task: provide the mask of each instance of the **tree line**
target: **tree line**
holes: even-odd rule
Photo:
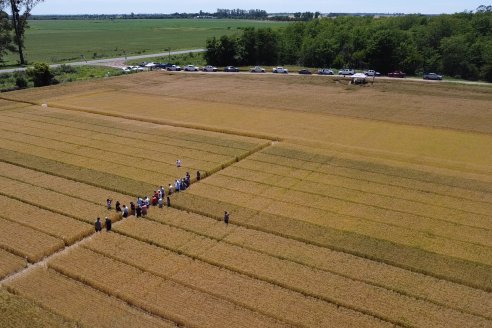
[[[371,17],[344,17],[316,19],[306,22],[297,22],[276,30],[268,28],[264,29],[245,28],[240,34],[210,38],[206,42],[206,59],[210,64],[218,66],[233,65],[298,65],[312,67],[347,67],[365,69],[374,69],[384,74],[397,69],[416,75],[431,71],[471,80],[481,79],[492,82],[492,8],[488,6],[481,6],[474,12],[466,12],[449,15],[428,16],[420,15],[375,18]]]
[[[0,0],[0,62],[3,62],[3,56],[8,52],[16,52],[19,56],[19,65],[25,65],[26,61],[24,55],[24,39],[25,31],[28,26],[28,19],[34,6],[43,1],[44,0]]]

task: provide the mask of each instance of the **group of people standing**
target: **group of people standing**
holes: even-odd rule
[[[184,178],[174,180],[174,183],[169,184],[167,192],[166,194],[166,189],[161,185],[157,190],[154,191],[152,198],[147,197],[138,197],[135,204],[134,202],[130,202],[130,206],[123,205],[117,200],[115,204],[115,209],[117,213],[121,213],[122,217],[126,218],[129,216],[135,216],[138,218],[142,217],[142,218],[146,217],[150,206],[157,206],[162,209],[164,205],[164,199],[165,197],[167,207],[171,207],[171,201],[170,196],[174,193],[184,191],[191,186],[191,177],[188,171]],[[102,231],[102,222],[98,216],[95,223],[95,228],[96,232]],[[110,232],[112,223],[110,219],[106,216],[105,223],[106,231]],[[106,201],[107,209],[112,211],[112,205],[113,201],[109,196]],[[229,213],[226,211],[224,215],[224,222],[228,225],[229,217]],[[197,170],[196,177],[197,182],[201,180],[201,172]],[[181,167],[181,160],[177,159],[176,164],[177,168]]]

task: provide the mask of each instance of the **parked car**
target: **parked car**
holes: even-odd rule
[[[364,72],[365,75],[373,77],[371,76],[381,76],[381,73],[374,70],[368,70]]]
[[[339,70],[338,74],[341,75],[345,76],[348,75],[353,75],[355,74],[355,70],[353,69],[349,69],[345,68],[340,70]]]
[[[281,67],[276,67],[272,69],[272,72],[275,73],[279,73],[286,74],[288,73],[288,69]]]
[[[165,69],[168,71],[181,71],[181,67],[176,65],[172,65],[170,66],[169,66]]]
[[[201,69],[205,72],[217,72],[217,67],[211,66],[212,65],[209,65],[205,66]]]
[[[312,73],[310,70],[306,69],[302,69],[298,71],[299,74],[306,75],[311,75]]]
[[[163,69],[167,69],[167,67],[169,67],[173,65],[174,64],[168,63],[156,63],[156,67]]]
[[[193,65],[187,65],[184,67],[184,71],[199,71],[199,68],[197,66]]]
[[[232,66],[228,66],[224,68],[224,72],[239,72],[239,68]]]
[[[130,70],[134,71],[138,71],[140,72],[146,70],[142,67],[138,66],[129,66]]]
[[[123,72],[128,73],[132,71],[132,67],[130,66],[126,67],[121,68]]]
[[[442,76],[435,73],[427,73],[423,75],[423,79],[426,80],[442,80],[443,77]]]
[[[394,71],[389,73],[388,72],[388,77],[399,78],[404,78],[406,77],[406,73],[405,73],[401,71]]]
[[[250,72],[255,73],[265,73],[265,69],[259,66],[254,66],[256,67],[250,68]]]
[[[334,71],[332,69],[324,68],[323,69],[319,69],[318,72],[319,75],[334,75]]]

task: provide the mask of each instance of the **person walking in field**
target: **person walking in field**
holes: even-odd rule
[[[148,210],[148,206],[147,205],[143,205],[145,206],[142,206],[142,210],[141,213],[143,218],[145,218],[147,215]]]
[[[130,211],[129,215],[135,215],[135,212],[136,208],[134,203],[132,202],[130,202]]]
[[[111,220],[107,217],[105,219],[106,230],[107,232],[111,231],[112,224]]]
[[[162,185],[160,188],[161,193],[161,197],[165,197],[165,189]]]
[[[102,225],[99,217],[98,217],[95,223],[95,230],[96,232],[100,232],[102,229]]]
[[[196,180],[199,181],[201,180],[201,175],[200,171],[197,171],[196,176]]]
[[[182,160],[178,159],[177,158],[176,163],[177,168],[180,168],[181,166],[181,161]]]
[[[123,205],[122,214],[123,218],[127,218],[129,214],[128,207],[127,209],[126,205]]]
[[[170,198],[168,195],[166,199],[167,203],[167,207],[171,207],[171,203]]]
[[[107,209],[110,210],[111,210],[112,200],[112,199],[108,197],[107,200]]]
[[[141,217],[142,213],[142,209],[141,206],[137,205],[136,210],[136,216],[137,218]]]
[[[190,172],[186,172],[185,180],[187,185],[187,187],[189,187],[191,183],[191,177],[189,173]]]
[[[172,184],[169,184],[169,188],[168,186],[169,190],[168,195],[172,195],[173,193],[173,188]]]
[[[163,199],[161,196],[158,200],[158,206],[159,208],[163,208]]]
[[[229,214],[226,210],[224,213],[224,222],[227,226],[229,222]]]
[[[115,206],[116,212],[122,212],[120,205],[121,205],[119,201],[116,201]]]

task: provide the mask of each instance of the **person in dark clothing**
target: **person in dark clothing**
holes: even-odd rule
[[[95,223],[95,230],[96,232],[100,232],[102,229],[102,225],[99,217],[98,217]]]
[[[122,213],[122,217],[125,218],[127,218],[129,213],[128,208],[127,209],[126,205],[123,205]]]
[[[108,197],[107,200],[107,209],[110,210],[111,210],[112,199]]]
[[[225,212],[224,215],[224,221],[227,226],[229,222],[229,214],[226,210]]]
[[[134,203],[132,202],[130,202],[130,211],[129,215],[135,215],[135,212],[136,208]]]
[[[137,218],[141,217],[142,211],[141,207],[139,206],[137,206],[136,209],[136,216]]]
[[[118,201],[116,201],[115,206],[116,212],[120,212],[122,211],[120,206],[120,202]]]
[[[197,171],[196,176],[196,180],[199,181],[200,181],[201,177],[201,175],[200,171]]]
[[[105,220],[106,230],[107,232],[111,231],[112,222],[111,221],[107,216]]]
[[[167,203],[167,207],[171,207],[171,203],[170,198],[168,195],[166,199]]]
[[[191,183],[191,178],[189,172],[186,172],[185,181],[186,181],[187,187],[189,187]]]

